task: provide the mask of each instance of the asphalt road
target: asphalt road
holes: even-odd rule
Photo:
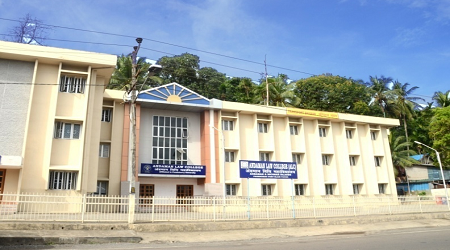
[[[417,228],[380,231],[357,231],[318,236],[292,237],[275,237],[257,240],[233,241],[228,241],[205,243],[159,243],[157,242],[141,244],[110,244],[88,245],[59,245],[37,246],[16,246],[19,248],[7,248],[10,249],[96,249],[121,250],[142,249],[156,250],[159,249],[195,249],[206,250],[210,249],[221,250],[237,249],[238,250],[251,250],[256,249],[260,250],[279,249],[287,250],[294,249],[305,249],[312,250],[319,249],[323,250],[328,249],[376,250],[388,250],[392,249],[399,250],[403,249],[408,250],[421,250],[425,249],[429,250],[450,249],[450,226],[443,227]],[[227,231],[217,233],[223,233],[226,239]]]

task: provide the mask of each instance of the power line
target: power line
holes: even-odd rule
[[[143,39],[153,42],[167,45],[186,49],[200,52],[204,53],[223,57],[236,60],[242,61],[259,65],[266,65],[263,63],[249,60],[222,54],[204,50],[197,49],[185,46],[175,44],[148,38],[143,37]],[[53,25],[42,23],[43,26],[46,26],[56,28],[66,29],[93,33],[107,35],[122,37],[131,38],[136,38],[136,36],[125,35],[113,33],[105,32],[75,28],[56,25]],[[305,74],[314,76],[317,75],[303,71],[282,67],[274,65],[267,64],[267,66],[274,68]],[[0,17],[0,20],[3,20],[16,22],[20,22],[20,20],[9,19]]]

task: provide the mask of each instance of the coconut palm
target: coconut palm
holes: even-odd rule
[[[287,82],[288,78],[287,75],[280,74],[276,77],[272,77],[267,79],[269,95],[269,105],[276,106],[285,107],[289,106],[293,107],[299,104],[298,96],[297,98],[293,90],[295,86],[295,82],[288,84]],[[254,102],[262,104],[265,103],[266,99],[267,90],[266,89],[266,80],[259,85],[255,88],[256,96],[257,100]]]
[[[395,112],[395,106],[393,102],[393,93],[389,87],[392,82],[392,78],[382,76],[379,78],[375,76],[375,77],[370,76],[370,81],[368,84],[372,92],[373,98],[373,104],[380,107],[384,117],[389,116]]]
[[[389,136],[389,141],[391,152],[392,161],[394,168],[394,172],[395,170],[397,174],[401,168],[406,168],[411,166],[414,164],[418,164],[421,163],[409,156],[417,154],[414,150],[408,149],[406,149],[413,145],[412,144],[411,142],[405,141],[405,137],[403,136],[393,137],[395,136],[391,133]]]
[[[439,107],[446,107],[450,106],[450,90],[449,90],[444,93],[440,91],[436,92],[435,93],[432,99],[434,100]]]

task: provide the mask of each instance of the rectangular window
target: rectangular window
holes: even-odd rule
[[[268,133],[268,124],[266,123],[258,123],[258,132],[261,133]]]
[[[298,135],[298,126],[296,126],[290,125],[290,134],[293,135]]]
[[[351,130],[346,130],[346,138],[348,139],[352,139],[353,137],[353,131]]]
[[[110,144],[102,144],[104,143],[100,144],[99,152],[99,156],[102,158],[109,158],[110,154]]]
[[[360,186],[362,185],[357,184],[353,184],[353,194],[356,195],[360,194],[361,187]]]
[[[108,182],[106,181],[98,181],[97,184],[97,189],[95,193],[93,194],[96,195],[105,195],[105,197],[108,193]]]
[[[270,153],[262,152],[260,152],[260,161],[270,161]]]
[[[66,76],[62,75],[60,79],[60,85],[59,90],[60,92],[73,93],[84,93],[84,91],[86,83],[86,79],[82,77],[68,76]]]
[[[155,191],[154,184],[140,184],[139,189],[139,195],[140,199],[139,200],[139,204],[143,205],[146,204],[152,204],[152,199],[151,199],[154,195]]]
[[[272,185],[268,184],[263,184],[262,187],[262,195],[264,196],[268,196],[272,195]]]
[[[382,157],[376,156],[374,157],[375,165],[376,167],[380,167],[381,165]]]
[[[153,116],[152,135],[152,164],[159,164],[187,165],[188,161],[188,122],[187,118],[160,116]]]
[[[356,157],[354,156],[350,156],[349,158],[350,166],[356,166]]]
[[[319,127],[319,137],[326,137],[327,135],[327,129],[323,127]]]
[[[323,165],[330,165],[331,161],[331,156],[329,155],[322,155],[322,161]]]
[[[371,136],[371,140],[376,140],[377,138],[377,132],[372,131],[370,132]]]
[[[102,114],[101,121],[104,122],[111,122],[111,111],[113,110],[109,109],[104,109],[102,110]]]
[[[233,151],[225,151],[225,162],[234,162],[235,160],[235,152]]]
[[[74,124],[70,123],[60,122],[56,121],[55,124],[54,138],[59,139],[79,139],[81,130],[81,124]]]
[[[378,184],[379,194],[385,194],[386,184]]]
[[[326,191],[326,195],[334,195],[334,192],[335,184],[325,184]]]
[[[226,184],[226,195],[235,196],[237,195],[237,184]]]
[[[299,196],[301,195],[305,195],[305,186],[307,185],[303,184],[295,184],[294,189],[295,187],[295,195]]]
[[[297,164],[301,164],[302,155],[297,153],[293,153],[292,156],[292,162],[296,162]]]
[[[51,170],[50,172],[49,179],[49,184],[48,188],[54,190],[72,190],[76,189],[77,175],[78,172],[72,171],[55,171]]]
[[[234,129],[234,121],[230,120],[222,120],[222,130],[231,131],[235,130]]]

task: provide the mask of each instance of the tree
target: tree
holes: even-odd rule
[[[33,44],[37,44],[42,45],[44,44],[48,34],[48,31],[51,30],[50,26],[45,25],[42,21],[33,17],[29,13],[23,18],[21,18],[17,26],[13,27],[8,34],[13,38],[7,40],[20,43]]]
[[[390,134],[389,137],[389,143],[391,151],[392,161],[394,168],[395,169],[397,173],[401,171],[402,168],[406,168],[419,163],[418,161],[410,157],[410,155],[413,155],[418,154],[413,150],[408,149],[412,144],[411,142],[405,141],[405,137],[404,136],[400,136],[396,137],[392,134]]]
[[[122,55],[117,59],[117,63],[115,71],[113,73],[107,88],[109,89],[124,90],[129,90],[131,86],[132,72],[132,60],[130,55],[126,56]],[[146,62],[146,58],[142,57],[137,59],[137,89],[147,89],[158,85],[162,83],[162,79],[157,76],[148,77],[148,69],[151,64]]]
[[[197,77],[197,73],[199,69],[199,64],[200,60],[198,56],[191,54],[187,53],[183,53],[183,54],[171,57],[164,56],[157,61],[157,64],[161,65],[163,69],[159,76],[163,79],[165,84],[175,82],[180,84],[187,88],[191,88],[191,85],[197,83],[198,79]]]
[[[433,148],[440,152],[442,162],[443,166],[450,166],[450,125],[449,127],[450,121],[450,106],[442,108],[435,108],[434,115],[430,124],[430,131],[429,133],[430,137],[433,141]],[[436,160],[434,164],[437,164]]]
[[[435,93],[432,99],[434,100],[439,107],[446,107],[450,106],[450,90],[448,90],[448,91],[444,93],[440,91],[436,92]]]
[[[269,96],[269,106],[277,106],[284,107],[288,106],[292,107],[298,105],[299,101],[293,90],[295,87],[295,83],[287,84],[288,76],[280,73],[277,77],[271,77],[267,79]],[[261,84],[255,87],[254,103],[265,104],[267,99],[266,97],[267,93],[266,82],[265,78],[261,80]]]
[[[392,83],[392,78],[382,76],[378,78],[377,76],[374,77],[370,76],[370,81],[368,84],[371,90],[373,99],[375,105],[379,107],[383,115],[383,117],[390,116],[395,113],[395,106],[393,105],[392,96],[393,94],[389,87],[389,84]]]
[[[219,89],[222,83],[226,82],[226,78],[225,74],[219,72],[215,69],[210,67],[203,67],[197,71],[197,81],[191,85],[191,90],[192,90],[208,98],[216,98],[216,99],[220,98],[220,94]]]

